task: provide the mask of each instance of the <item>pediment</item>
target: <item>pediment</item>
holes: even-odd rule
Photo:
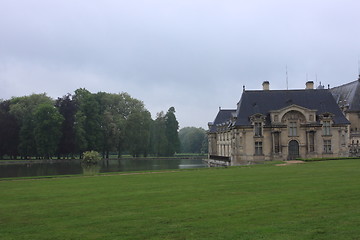
[[[301,123],[311,122],[315,122],[316,120],[316,111],[318,110],[310,109],[294,104],[293,104],[277,110],[274,110],[270,111],[271,117],[273,123],[285,123],[287,119],[291,119],[291,118],[295,119],[299,119]]]
[[[285,113],[289,111],[293,110],[301,112],[316,112],[317,110],[310,109],[294,104],[287,106],[281,109],[275,110],[270,111],[270,113],[276,113],[280,114],[281,113]]]

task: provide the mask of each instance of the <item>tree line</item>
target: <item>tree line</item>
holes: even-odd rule
[[[24,159],[31,157],[43,158],[48,159],[52,157],[65,158],[72,158],[76,156],[81,156],[83,152],[93,150],[100,152],[104,158],[109,158],[110,153],[116,153],[118,157],[125,153],[135,157],[152,155],[157,156],[172,156],[181,149],[178,134],[179,125],[175,115],[175,107],[170,107],[166,113],[162,112],[158,113],[155,120],[151,119],[151,114],[145,107],[143,102],[132,97],[127,93],[112,94],[104,92],[92,93],[81,87],[72,94],[68,94],[55,100],[45,94],[33,94],[28,96],[16,97],[6,100],[0,100],[0,157],[6,155],[13,159],[20,157]]]
[[[180,152],[185,153],[197,153],[201,154],[208,153],[208,140],[206,132],[207,131],[202,128],[190,127],[185,127],[181,129],[180,128],[178,135],[179,135],[180,145]]]

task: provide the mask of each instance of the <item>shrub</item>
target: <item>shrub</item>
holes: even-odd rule
[[[99,153],[95,151],[87,151],[83,153],[83,156],[82,163],[88,165],[94,165],[98,164],[98,163],[101,159],[101,157]]]

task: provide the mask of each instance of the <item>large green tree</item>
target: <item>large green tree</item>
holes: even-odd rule
[[[157,156],[166,156],[168,151],[167,150],[168,142],[166,135],[166,125],[165,116],[164,112],[160,111],[162,112],[157,113],[157,116],[152,125],[151,132],[151,139],[152,153]]]
[[[100,105],[101,123],[102,153],[104,158],[109,158],[110,151],[116,151],[121,141],[124,137],[124,131],[123,127],[124,123],[124,102],[122,94],[112,94],[100,92],[96,94]]]
[[[34,130],[36,122],[34,118],[34,113],[37,108],[40,104],[48,104],[52,105],[54,104],[53,100],[45,94],[33,94],[28,96],[20,97],[15,98],[11,99],[10,112],[17,120],[20,124],[19,139],[19,143],[18,148],[20,155],[24,158],[31,156],[38,156],[37,148],[35,139]]]
[[[11,114],[10,113],[10,102],[11,101],[8,100],[4,101],[0,101],[0,157],[4,156],[2,155],[7,155],[11,158],[15,158],[18,154],[19,135],[20,127],[18,122],[16,118]]]
[[[99,104],[100,108],[101,144],[102,142],[101,149],[104,157],[108,158],[110,151],[118,151],[119,157],[123,151],[128,151],[134,155],[145,154],[146,156],[146,150],[148,140],[149,124],[149,118],[151,121],[151,116],[145,108],[143,102],[133,98],[128,93],[112,94],[101,92],[96,94],[96,98]]]
[[[166,155],[168,156],[172,156],[177,152],[180,150],[180,143],[178,135],[179,124],[176,118],[175,113],[175,109],[174,107],[170,107],[167,112],[165,116],[165,129],[167,141]]]
[[[139,157],[141,153],[143,156],[147,156],[149,149],[150,134],[151,114],[145,110],[137,111],[131,113],[128,117],[126,127],[126,132],[127,148],[131,154],[135,157]]]
[[[62,124],[61,130],[62,134],[59,144],[58,151],[59,155],[66,157],[72,156],[75,152],[76,148],[75,135],[75,115],[77,110],[76,107],[75,102],[72,98],[71,94],[67,94],[61,98],[58,98],[55,105],[58,109],[59,113],[63,116],[64,120]]]
[[[175,115],[175,108],[171,106],[165,115],[163,112],[158,113],[156,118],[152,125],[151,132],[151,145],[152,153],[158,156],[172,156],[179,151],[180,143],[178,135],[178,131],[179,125]]]
[[[77,110],[75,117],[75,132],[77,149],[80,153],[91,150],[100,151],[101,149],[101,112],[100,105],[96,96],[85,89],[81,88],[75,91],[74,99],[76,104]]]
[[[34,117],[35,123],[34,132],[37,151],[38,155],[46,159],[50,159],[56,153],[58,149],[58,145],[62,134],[61,129],[62,123],[64,119],[63,117],[53,105],[49,104],[40,104],[36,109],[34,113]]]

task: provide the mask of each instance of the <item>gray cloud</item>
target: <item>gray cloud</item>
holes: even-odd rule
[[[219,106],[226,108],[234,108],[241,95],[243,84],[248,89],[259,89],[263,80],[270,81],[272,89],[286,89],[285,66],[288,65],[289,88],[304,88],[306,77],[333,86],[357,79],[360,35],[357,25],[360,20],[358,13],[360,4],[357,0],[334,1],[260,1],[219,1],[215,0],[183,1],[138,0],[130,1],[87,1],[3,0],[0,4],[0,81],[2,88],[0,99],[46,91],[50,96],[57,97],[72,91],[79,87],[85,87],[91,91],[126,92],[143,101],[155,117],[156,112],[175,106],[181,126],[206,126],[207,122],[213,120]]]

